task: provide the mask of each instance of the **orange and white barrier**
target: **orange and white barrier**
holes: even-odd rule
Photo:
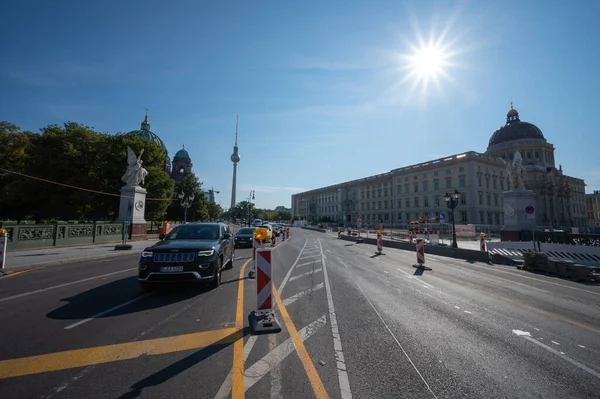
[[[424,241],[421,239],[417,239],[416,242],[417,262],[418,266],[423,266],[425,263],[424,245]]]
[[[485,237],[483,236],[481,236],[480,241],[480,250],[484,252],[487,250],[486,245]]]
[[[5,229],[0,229],[0,270],[4,269],[5,268],[6,260],[6,256],[8,237],[8,233]]]
[[[378,230],[377,239],[377,251],[380,255],[382,253],[383,245],[383,235]]]
[[[263,311],[270,310],[273,308],[272,297],[271,260],[271,248],[257,249],[256,261],[257,259],[257,311]]]
[[[412,243],[413,243],[414,237],[413,238],[413,234],[411,231],[409,234],[409,242]]]
[[[256,311],[251,312],[250,316],[252,328],[255,334],[264,334],[281,332],[281,328],[277,320],[273,307],[273,303],[272,264],[272,248],[262,248],[257,250],[256,256],[257,262],[257,284],[256,288],[257,302]]]
[[[253,257],[252,268],[250,272],[249,271],[249,276],[250,278],[254,278],[257,268],[257,250],[263,249],[262,248],[262,241],[254,235],[253,240]]]
[[[290,228],[288,227],[286,227],[286,238],[289,239],[290,233]]]

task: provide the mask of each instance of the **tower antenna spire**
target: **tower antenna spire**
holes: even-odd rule
[[[238,142],[238,120],[239,116],[237,114],[236,117],[236,133],[235,142],[235,146],[237,146]]]

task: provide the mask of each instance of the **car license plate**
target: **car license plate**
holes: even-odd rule
[[[184,268],[182,267],[184,266],[171,266],[167,267],[162,267],[160,268],[161,272],[165,273],[172,272],[182,272]]]

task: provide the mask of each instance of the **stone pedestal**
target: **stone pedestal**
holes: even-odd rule
[[[526,211],[527,206],[531,206],[535,207],[534,194],[532,190],[511,190],[503,193],[504,219],[504,227],[501,232],[501,241],[521,241],[521,231],[530,231],[535,225],[535,219],[531,219]]]
[[[144,216],[145,212],[146,198],[147,191],[143,188],[139,186],[131,187],[124,187],[120,189],[121,193],[119,215],[117,222],[121,223],[126,222],[130,223],[131,227],[131,240],[141,240],[147,238],[147,223]]]

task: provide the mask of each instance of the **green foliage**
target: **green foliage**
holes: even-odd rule
[[[220,218],[223,214],[223,210],[221,206],[214,202],[210,202],[209,200],[208,207],[208,215],[210,220],[215,220],[215,221]]]
[[[145,184],[149,198],[162,198],[167,201],[147,201],[146,219],[155,220],[163,218],[173,192],[173,183],[162,167],[166,159],[164,152],[159,146],[133,135],[114,135],[96,132],[89,127],[69,121],[62,126],[49,125],[36,134],[21,131],[18,127],[7,122],[0,122],[0,167],[43,179],[64,184],[72,188],[9,174],[0,175],[0,201],[1,217],[25,218],[32,217],[38,220],[63,219],[88,220],[115,219],[118,212],[120,189],[124,184],[121,179],[126,169],[127,161],[126,147],[130,145],[138,155],[143,147],[144,166],[149,172]],[[93,191],[80,190],[73,187],[86,188]]]
[[[264,209],[258,209],[251,203],[247,201],[242,201],[228,211],[223,215],[228,218],[233,218],[248,222],[249,219],[257,218],[269,221],[288,221],[292,219],[292,214],[288,211],[279,211]]]
[[[199,222],[208,220],[209,216],[208,206],[209,202],[207,197],[201,188],[201,184],[195,174],[191,174],[186,176],[179,182],[175,186],[175,195],[183,193],[187,196],[193,195],[194,199],[191,203],[191,207],[187,211],[187,222]],[[175,199],[170,205],[167,213],[168,213],[170,220],[184,221],[184,210],[179,199]]]

